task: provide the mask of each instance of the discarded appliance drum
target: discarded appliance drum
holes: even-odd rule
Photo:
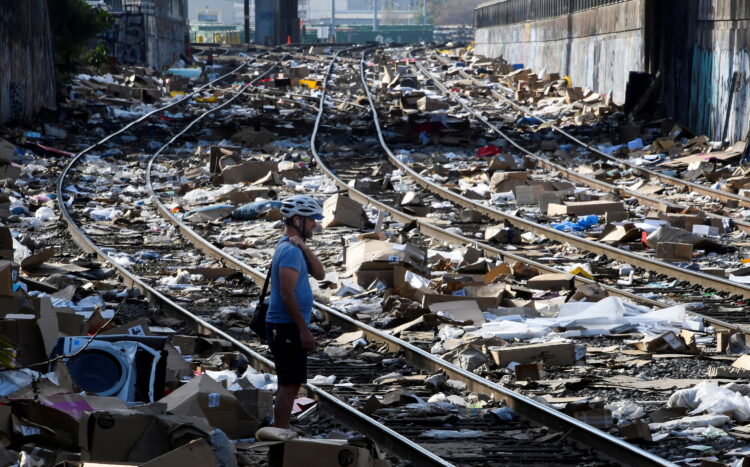
[[[101,396],[115,396],[126,402],[153,402],[163,397],[166,368],[167,351],[163,350],[166,338],[149,336],[111,335],[113,336],[99,336],[89,343],[90,337],[86,336],[72,337],[63,337],[59,339],[51,357],[62,356],[64,361],[73,380],[81,390]]]

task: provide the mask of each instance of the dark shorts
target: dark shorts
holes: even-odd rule
[[[266,330],[267,341],[275,363],[279,386],[298,385],[303,384],[307,382],[307,351],[301,348],[299,333],[297,326],[293,323],[266,323]]]

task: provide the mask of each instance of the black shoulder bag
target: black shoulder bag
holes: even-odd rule
[[[252,317],[250,325],[251,330],[257,334],[262,341],[266,340],[266,318],[268,309],[268,305],[265,301],[265,297],[268,290],[272,268],[272,263],[269,267],[267,275],[260,295],[258,304]]]

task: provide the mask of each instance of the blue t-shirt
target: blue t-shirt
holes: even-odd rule
[[[310,322],[313,303],[313,296],[308,276],[308,267],[302,250],[288,241],[288,236],[282,236],[281,240],[277,246],[272,262],[271,275],[271,289],[266,321],[272,323],[290,323],[294,322],[286,310],[281,298],[279,272],[280,268],[290,268],[299,272],[294,292],[302,315],[306,323]]]

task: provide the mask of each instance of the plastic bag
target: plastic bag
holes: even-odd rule
[[[239,220],[255,220],[262,214],[272,209],[280,209],[282,203],[279,201],[275,201],[263,200],[243,205],[235,209],[231,214],[232,218]]]
[[[750,417],[750,398],[747,397],[726,387],[719,387],[717,383],[713,382],[703,382],[691,388],[678,391],[671,396],[667,404],[667,408],[680,407],[691,409],[688,414],[696,414],[705,412],[709,414],[731,414],[731,417],[741,422],[747,421]]]

